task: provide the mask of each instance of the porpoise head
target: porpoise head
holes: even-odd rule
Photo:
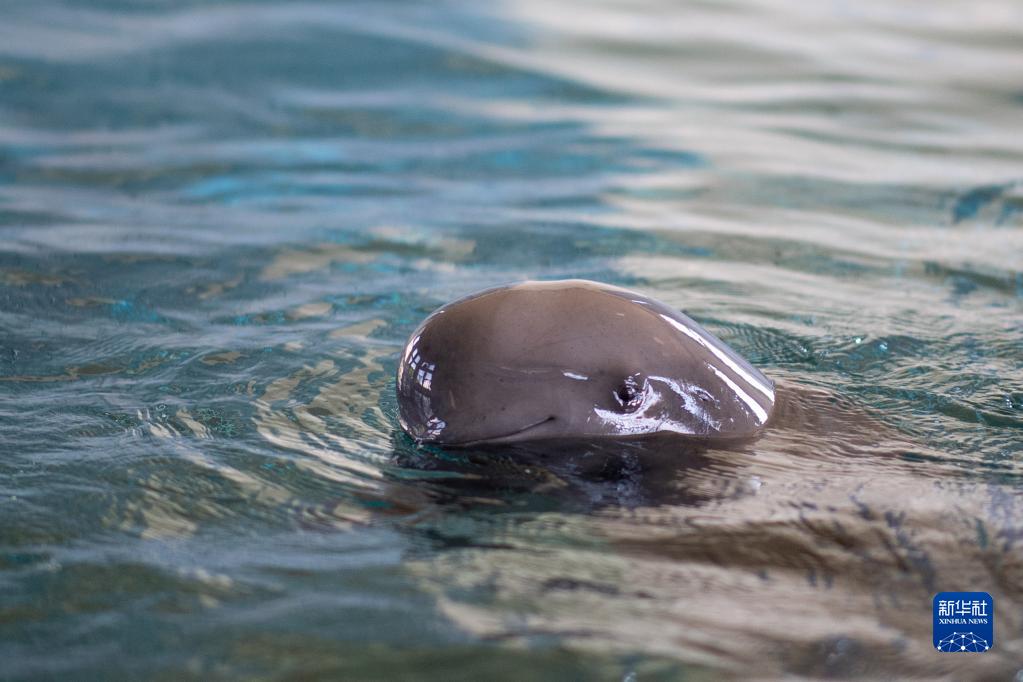
[[[419,442],[446,445],[471,445],[553,439],[582,439],[604,437],[633,437],[668,433],[693,438],[740,438],[753,435],[767,422],[774,404],[774,383],[737,353],[684,314],[647,296],[618,287],[582,280],[523,283],[486,290],[455,301],[435,311],[414,331],[405,347],[398,367],[397,388],[400,426]]]

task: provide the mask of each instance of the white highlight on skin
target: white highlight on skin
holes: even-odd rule
[[[704,423],[715,429],[720,429],[720,422],[711,419],[709,415],[698,402],[694,396],[676,381],[663,377],[651,377],[651,380],[658,380],[669,385],[676,394],[681,397],[688,412],[696,417]]]
[[[418,334],[407,344],[399,369],[400,375],[403,376],[406,371],[409,371],[409,361],[411,357],[416,350],[422,334]]]
[[[569,371],[563,371],[562,373],[564,377],[570,378],[576,380],[585,381],[589,379],[589,377],[585,375],[580,374]]]
[[[739,396],[756,415],[762,425],[767,421],[767,414],[757,401],[744,391],[721,371],[708,363],[707,366],[723,381],[736,392]]]
[[[647,383],[642,396],[642,401],[638,409],[632,413],[624,414],[609,409],[595,408],[594,413],[608,425],[613,426],[617,433],[625,435],[634,435],[668,431],[684,435],[693,435],[697,432],[687,428],[676,419],[662,416],[652,416],[648,414],[662,405],[662,395]],[[665,377],[651,376],[649,382],[661,382],[671,388],[673,393],[682,399],[688,412],[708,426],[709,430],[720,429],[720,422],[712,420],[693,395],[681,384]]]
[[[664,314],[658,315],[674,327],[688,336],[705,348],[709,350],[719,359],[756,389],[765,395],[769,400],[774,401],[774,391],[770,386],[762,383],[740,367],[735,361],[719,348],[709,343],[699,334],[678,321]],[[725,379],[728,384],[740,392],[733,382]],[[764,411],[758,406],[759,412]],[[724,376],[715,370],[719,376]]]

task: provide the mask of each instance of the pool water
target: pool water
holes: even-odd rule
[[[513,679],[1012,678],[1023,665],[1023,22],[1020,3],[746,0],[715,2],[540,0],[493,3],[56,2],[8,2],[0,37],[0,679]],[[757,441],[735,449],[684,453],[656,468],[631,451],[617,476],[583,476],[561,462],[416,448],[397,428],[393,375],[403,341],[429,311],[457,296],[506,281],[582,277],[634,288],[685,310],[777,381],[782,418]],[[931,598],[939,591],[987,591],[995,600],[995,647],[984,654],[939,654],[931,643]]]

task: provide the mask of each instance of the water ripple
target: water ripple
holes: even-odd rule
[[[739,0],[721,3],[614,2],[413,3],[81,3],[13,3],[0,26],[0,423],[0,655],[14,678],[65,676],[151,678],[493,676],[565,679],[1008,677],[1019,667],[1022,409],[1023,165],[1021,6],[1007,0],[908,4]],[[417,449],[396,427],[393,376],[398,349],[422,318],[446,300],[507,280],[584,276],[638,288],[688,312],[778,381],[779,411],[763,438],[735,449],[654,451],[632,444],[547,456]],[[930,597],[951,589],[987,590],[998,600],[998,644],[982,658],[935,657],[929,641]]]

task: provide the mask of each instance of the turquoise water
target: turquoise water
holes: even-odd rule
[[[1011,679],[1023,662],[1023,9],[1011,0],[965,3],[740,1],[719,3],[617,2],[414,3],[8,2],[0,38],[0,679],[680,679],[933,677]],[[635,467],[602,481],[549,465],[415,449],[396,429],[393,374],[402,342],[424,316],[449,299],[508,280],[579,276],[631,287],[682,308],[776,379],[788,405],[777,425],[749,447],[683,457],[665,472]],[[982,655],[937,654],[930,643],[931,596],[945,590],[989,591],[996,600],[995,649]]]

